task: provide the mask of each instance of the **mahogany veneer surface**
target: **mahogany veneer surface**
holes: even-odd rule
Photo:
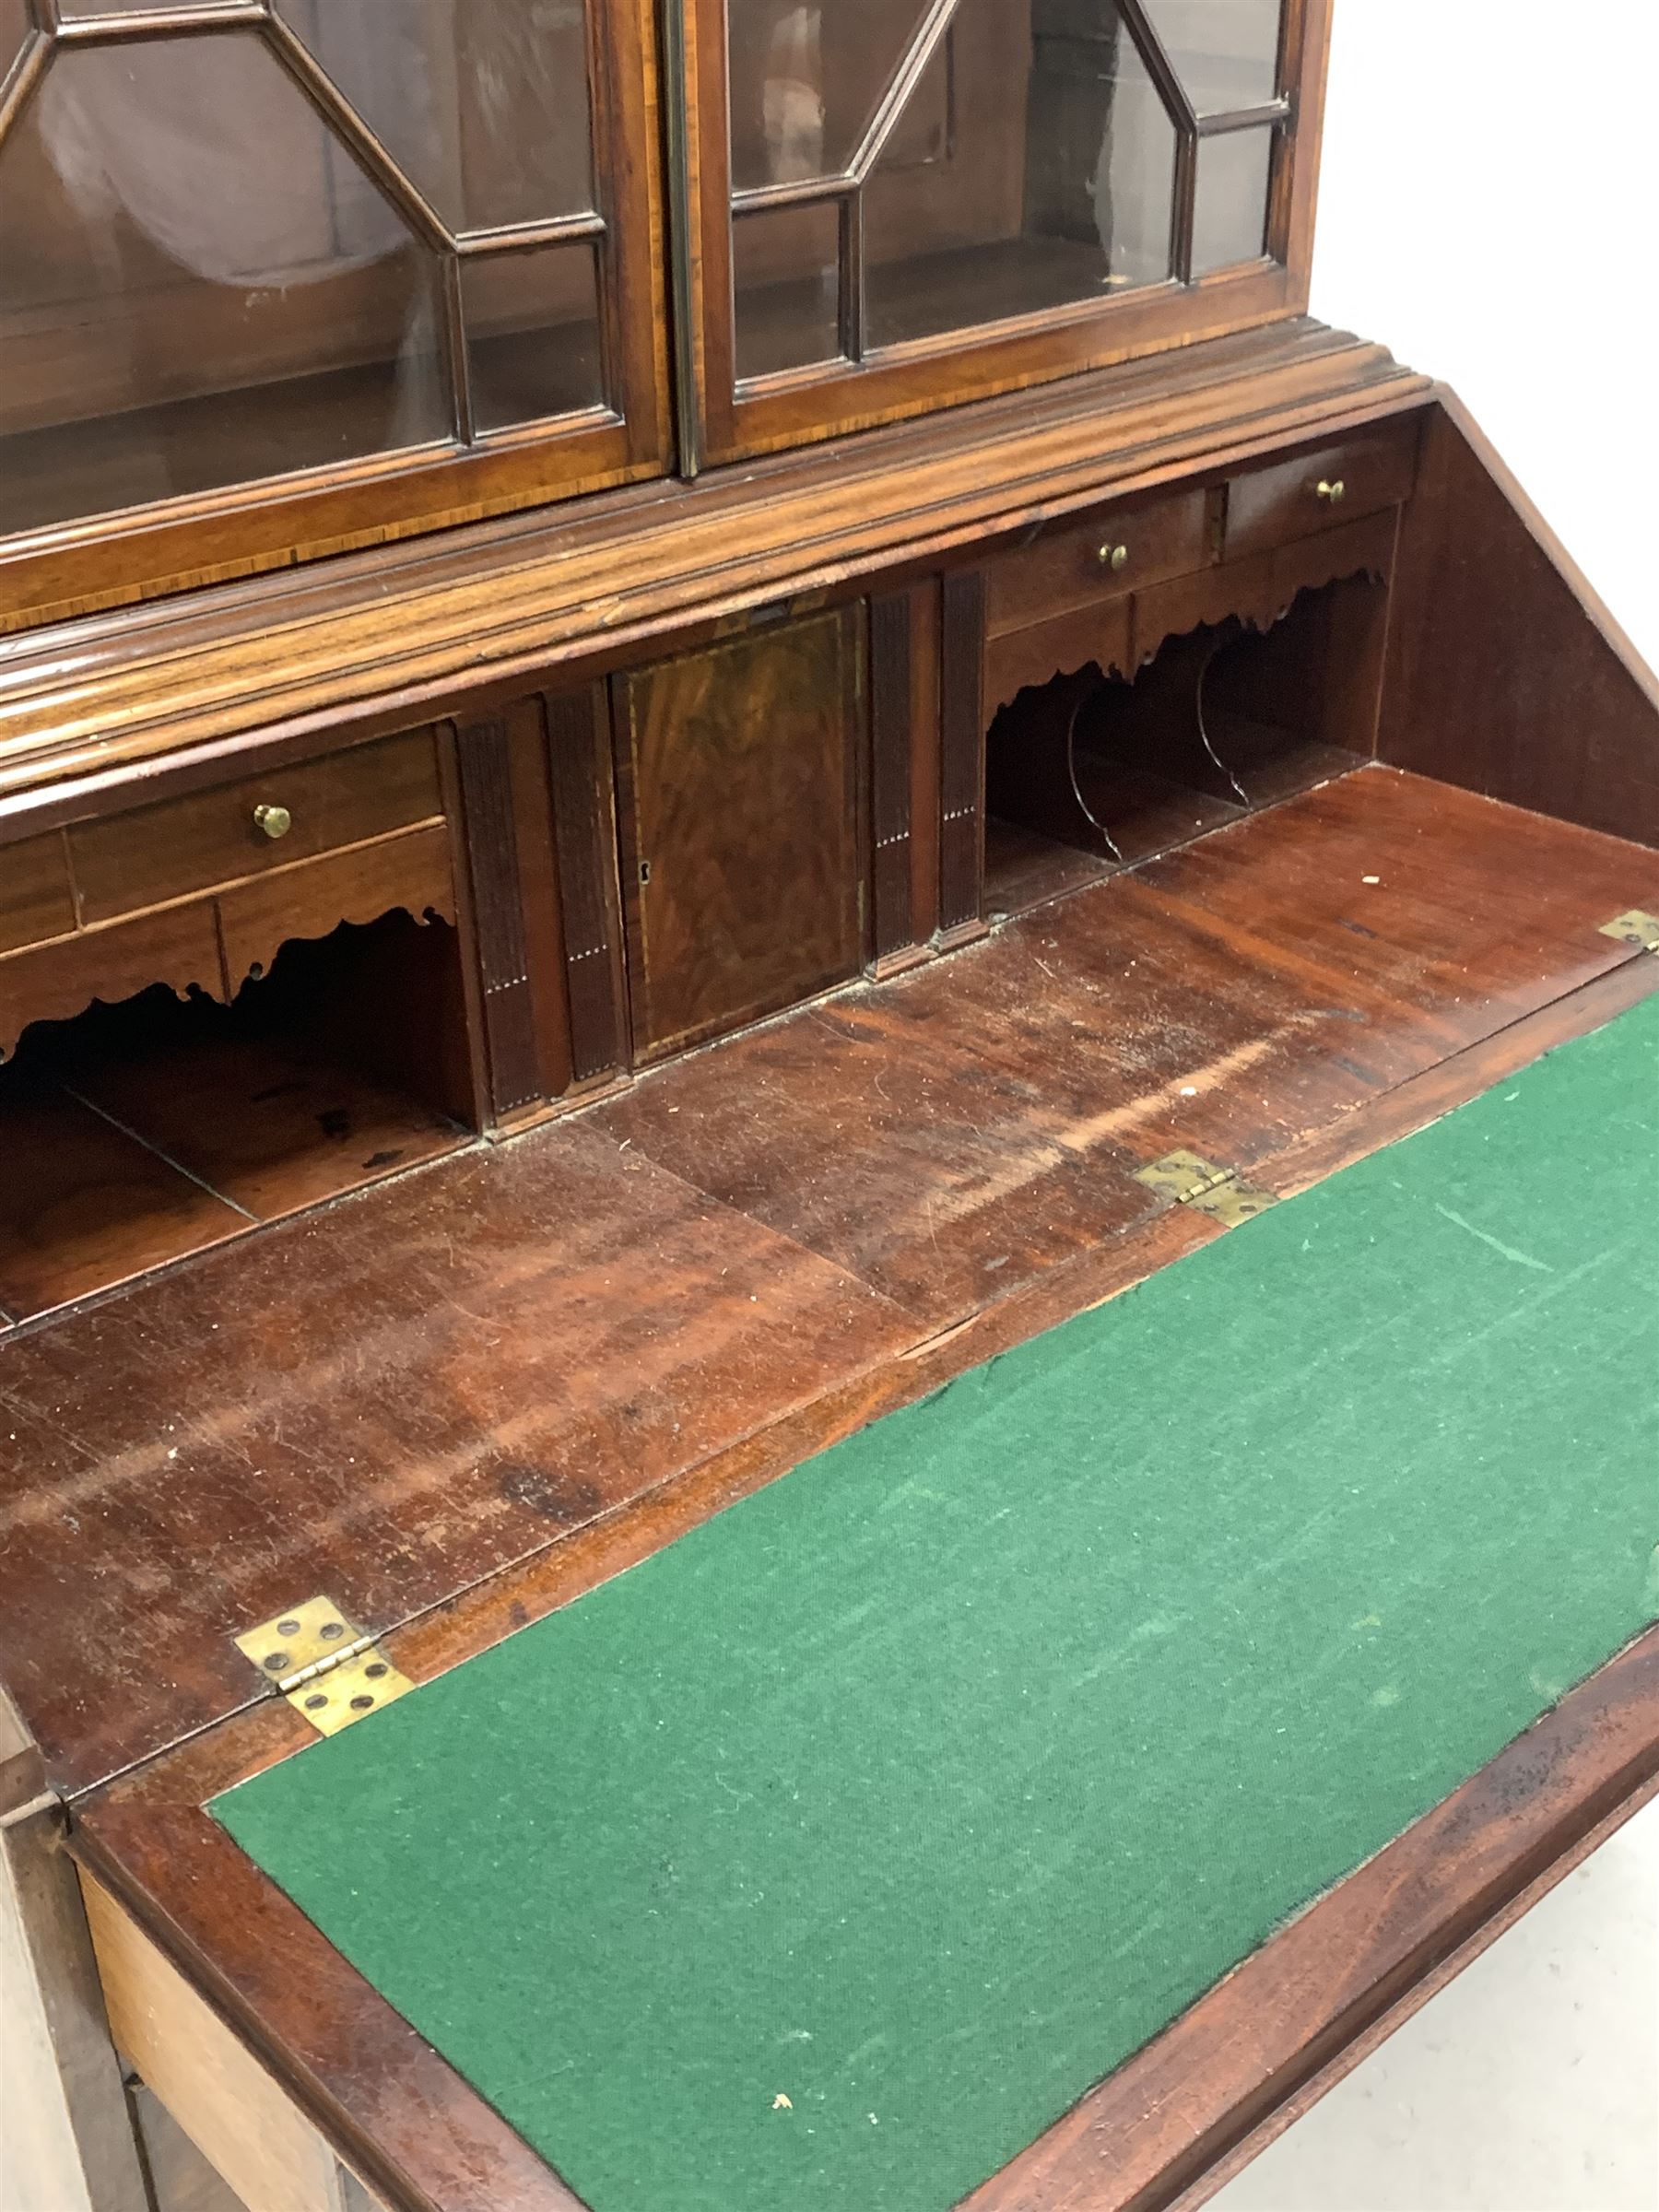
[[[457,1148],[465,1133],[408,1095],[314,1053],[256,1036],[220,1032],[186,1042],[161,1016],[165,1041],[151,1052],[124,1045],[120,1026],[105,1047],[42,1053],[49,1074],[7,1069],[0,1077],[0,1322],[25,1320],[93,1295],[273,1220]]]
[[[949,960],[735,1041],[596,1110],[590,1123],[851,1270],[923,1319],[940,1325],[1153,1208],[1133,1170],[1182,1143],[1242,1165],[1617,963],[1621,948],[1594,933],[1623,888],[1659,883],[1655,855],[1389,771],[1364,771],[1044,910]],[[739,1092],[759,1110],[733,1111]]]
[[[1597,932],[1618,912],[1659,901],[1654,854],[1382,770],[1368,770],[1031,915],[951,960],[795,1014],[659,1072],[627,1098],[500,1148],[455,1157],[0,1345],[0,1665],[65,1786],[77,1790],[249,1701],[257,1689],[231,1633],[319,1588],[378,1630],[407,1620],[723,1453],[771,1450],[798,1413],[835,1390],[877,1403],[903,1354],[1070,1264],[1113,1266],[1113,1239],[1154,1228],[1158,1206],[1134,1170],[1180,1143],[1244,1166],[1284,1151],[1596,977],[1645,957]]]
[[[204,1248],[247,1228],[250,1217],[182,1174],[133,1135],[53,1084],[13,1081],[0,1099],[0,1312],[7,1318],[32,1315]]]

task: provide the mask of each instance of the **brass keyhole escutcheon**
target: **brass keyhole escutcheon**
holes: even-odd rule
[[[1114,573],[1121,573],[1127,564],[1130,557],[1128,546],[1122,544],[1109,544],[1100,546],[1098,555],[1100,565]]]
[[[1334,480],[1323,480],[1316,486],[1316,496],[1322,500],[1333,505],[1340,504],[1346,497],[1346,481],[1340,478]]]
[[[292,826],[292,818],[288,808],[278,805],[262,803],[253,808],[253,818],[255,828],[268,839],[275,841],[288,834]]]
[[[652,863],[648,860],[642,860],[639,863],[638,873],[638,880],[641,887],[648,886],[652,879]]]

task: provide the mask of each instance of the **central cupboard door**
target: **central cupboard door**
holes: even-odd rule
[[[798,619],[614,678],[622,876],[634,1057],[639,1065],[782,1008],[856,974],[865,955],[862,822],[865,743],[862,609],[850,607]]]
[[[687,103],[676,188],[684,207],[698,390],[686,440],[710,462],[770,450],[1300,312],[1307,302],[1318,124],[1330,0],[668,0],[668,32],[685,37]]]

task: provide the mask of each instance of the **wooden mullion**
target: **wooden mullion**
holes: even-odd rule
[[[841,348],[848,359],[856,362],[864,359],[866,320],[864,202],[862,189],[854,188],[841,202],[838,241],[838,328]]]
[[[1288,100],[1280,96],[1270,100],[1241,109],[1222,112],[1199,117],[1195,125],[1197,136],[1201,139],[1234,134],[1247,130],[1283,124],[1289,120],[1291,112]]]

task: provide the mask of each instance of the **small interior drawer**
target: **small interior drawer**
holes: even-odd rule
[[[1230,487],[1225,553],[1230,559],[1249,556],[1405,502],[1415,484],[1417,438],[1414,425],[1400,423],[1364,432],[1288,461],[1236,478]]]
[[[1133,592],[1139,587],[1201,569],[1207,560],[1209,495],[1200,488],[1131,507],[1098,511],[1081,522],[1069,521],[990,559],[985,566],[987,634],[992,637]]]
[[[0,955],[68,933],[75,927],[75,910],[66,855],[62,837],[55,832],[0,848]]]
[[[435,734],[429,728],[258,775],[76,828],[69,832],[70,856],[86,922],[94,922],[241,880],[433,818],[442,813]]]

